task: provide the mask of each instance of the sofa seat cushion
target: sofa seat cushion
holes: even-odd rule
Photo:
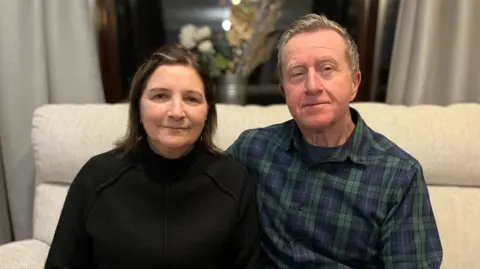
[[[18,241],[6,244],[0,247],[0,269],[9,269],[13,268],[18,269],[39,269],[44,268],[44,264],[48,253],[49,246],[46,244],[37,240],[31,239],[33,240],[28,240]]]
[[[480,198],[480,188],[459,187],[445,186],[430,186],[429,191],[434,212],[436,218],[444,253],[444,258],[442,268],[480,268],[480,262],[478,255],[480,248],[480,230],[477,228],[480,227],[480,208],[479,204]]]
[[[34,211],[34,217],[33,238],[50,245],[52,241],[53,237],[68,190],[69,185],[65,185],[56,183],[43,183],[36,186],[36,191]]]

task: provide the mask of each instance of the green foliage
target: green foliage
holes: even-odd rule
[[[209,70],[210,74],[210,76],[215,77],[217,77],[223,74],[229,68],[230,60],[222,55],[222,54],[216,52],[214,53],[206,53],[200,54],[200,61],[205,69]]]
[[[220,37],[212,41],[215,50],[225,58],[231,61],[233,57],[232,56],[232,50],[231,46],[225,36],[226,35],[220,35]]]
[[[213,62],[216,67],[221,70],[224,70],[228,68],[229,66],[230,60],[225,57],[221,54],[219,53],[215,53],[213,56]]]

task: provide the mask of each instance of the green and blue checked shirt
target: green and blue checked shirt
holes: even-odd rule
[[[262,245],[269,268],[396,268],[439,268],[442,260],[442,248],[427,188],[420,163],[382,135],[371,130],[365,123],[357,111],[351,108],[352,119],[355,124],[355,129],[347,142],[322,159],[312,160],[306,149],[297,144],[303,139],[293,120],[263,128],[248,130],[242,133],[234,144],[227,151],[234,158],[244,164],[258,183],[257,193],[262,233]]]

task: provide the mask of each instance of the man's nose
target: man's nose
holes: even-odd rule
[[[322,86],[321,81],[318,74],[317,73],[314,69],[310,68],[308,71],[307,78],[305,84],[306,84],[305,87],[306,92],[311,93],[315,93],[322,90]]]

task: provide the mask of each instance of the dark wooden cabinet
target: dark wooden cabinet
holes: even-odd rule
[[[97,12],[99,44],[98,43],[102,74],[102,79],[107,103],[116,103],[124,101],[128,98],[129,87],[134,74],[136,70],[143,61],[160,46],[166,43],[161,1],[155,0],[97,0]]]
[[[119,62],[118,37],[118,32],[116,16],[116,6],[114,0],[97,0],[96,5],[97,32],[98,36],[98,47],[100,62],[100,67],[105,98],[107,103],[116,103],[121,102],[123,98],[121,88],[121,78],[119,70],[120,67]]]

